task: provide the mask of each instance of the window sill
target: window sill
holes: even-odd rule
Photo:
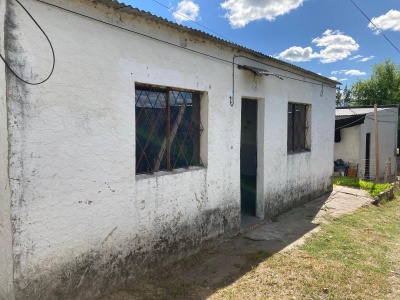
[[[293,155],[305,153],[310,153],[311,151],[312,150],[304,149],[306,150],[302,150],[294,152],[289,152],[286,154],[290,155]]]
[[[135,175],[136,182],[137,181],[153,178],[164,176],[175,175],[190,172],[194,172],[204,170],[207,168],[203,166],[190,166],[192,167],[185,168],[181,168],[175,169],[171,171],[160,171],[150,174],[141,174]]]

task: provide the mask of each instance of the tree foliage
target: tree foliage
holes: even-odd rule
[[[352,105],[371,105],[376,104],[380,105],[389,104],[400,104],[400,66],[389,59],[386,59],[384,63],[379,63],[373,66],[372,70],[372,74],[370,78],[366,80],[358,81],[352,85],[351,91],[353,100],[352,101]]]
[[[336,90],[336,107],[345,107],[350,105],[352,100],[351,90],[348,89],[346,84],[346,86],[342,91],[340,88]]]

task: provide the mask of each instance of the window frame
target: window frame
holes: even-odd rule
[[[176,169],[203,165],[200,152],[201,146],[201,137],[204,130],[201,119],[201,104],[202,92],[198,91],[168,87],[162,87],[154,85],[136,83],[135,86],[135,143],[136,147],[135,164],[135,169],[136,175],[147,174],[152,174],[161,171],[172,171]]]
[[[287,153],[290,154],[301,153],[310,151],[309,138],[310,140],[309,131],[309,127],[310,111],[311,105],[309,104],[294,102],[288,102],[287,137]],[[300,111],[300,115],[296,113]]]

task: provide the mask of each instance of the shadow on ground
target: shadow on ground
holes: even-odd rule
[[[337,186],[332,192],[314,200],[279,217],[276,222],[263,224],[257,228],[241,235],[218,246],[179,262],[168,268],[136,281],[124,290],[109,296],[102,298],[102,300],[158,299],[205,299],[220,289],[228,286],[250,271],[275,253],[291,248],[302,243],[305,237],[317,229],[320,223],[325,221],[328,215],[340,214],[352,211],[358,207],[371,203],[371,199],[362,191]]]

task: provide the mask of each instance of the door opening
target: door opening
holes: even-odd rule
[[[366,144],[365,161],[365,173],[364,175],[366,179],[370,179],[370,133],[367,133],[366,136]]]
[[[241,137],[240,160],[240,181],[241,203],[241,210],[242,222],[244,216],[256,216],[257,181],[257,120],[258,100],[242,99],[241,120]]]

